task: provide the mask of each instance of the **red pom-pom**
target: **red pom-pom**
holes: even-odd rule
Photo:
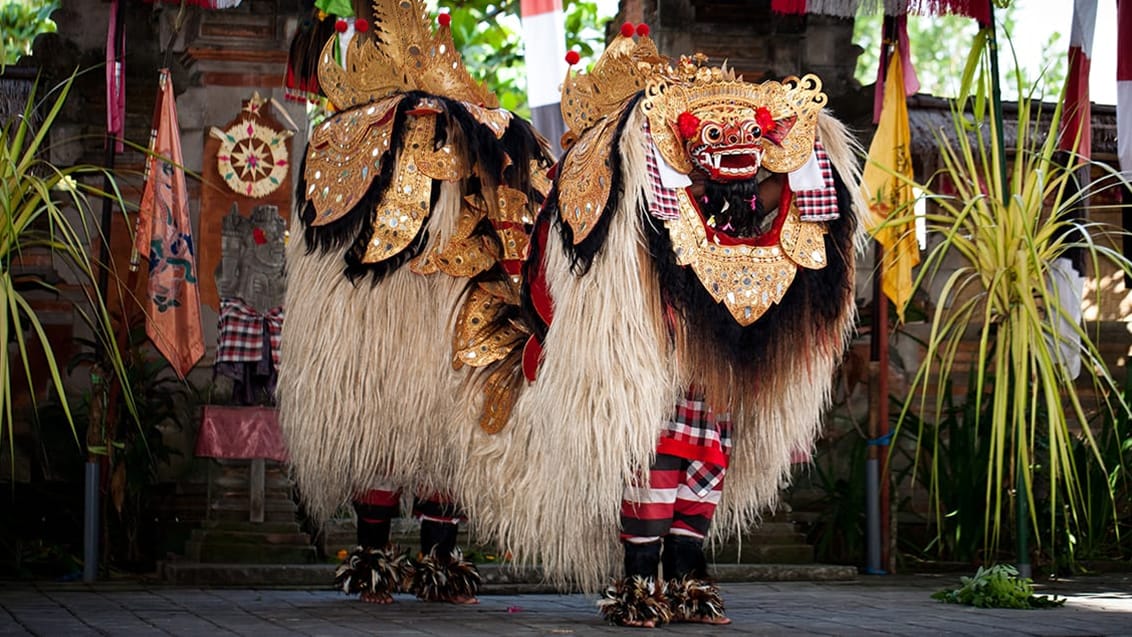
[[[635,29],[631,22],[625,22],[621,28],[621,32],[622,36],[631,38],[635,31]]]
[[[348,27],[348,25],[346,21],[342,19],[338,19],[335,25],[335,30],[339,33],[345,33]]]
[[[756,109],[755,118],[756,122],[760,127],[764,133],[770,132],[774,130],[777,125],[770,112],[766,107],[759,107]]]
[[[698,133],[700,122],[699,118],[689,112],[685,111],[678,116],[677,122],[677,126],[682,138],[689,139],[693,137]]]
[[[451,16],[448,12],[439,14],[437,19],[439,24],[444,27],[448,27],[451,22]]]
[[[565,61],[571,66],[577,64],[580,60],[580,55],[576,50],[571,50],[566,53],[565,57]]]
[[[257,227],[253,229],[253,239],[256,245],[262,245],[266,243],[267,239],[264,230],[261,228]]]
[[[367,21],[363,19],[356,19],[354,25],[355,30],[360,33],[363,33],[369,30],[369,25]]]
[[[638,36],[645,37],[649,36],[650,30],[647,24],[643,23],[637,25],[636,32]]]

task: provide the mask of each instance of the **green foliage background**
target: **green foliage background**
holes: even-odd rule
[[[50,17],[53,12],[61,6],[61,0],[0,0],[0,65],[15,64],[22,55],[29,54],[31,45],[36,36],[42,33],[52,33],[56,31],[56,24]]]
[[[908,17],[909,41],[912,61],[921,84],[921,92],[940,97],[958,97],[964,64],[978,28],[976,21],[960,16],[942,16],[926,17],[913,15]],[[1035,88],[1033,96],[1054,99],[1062,92],[1067,72],[1067,38],[1054,31],[1042,48],[1043,54],[1037,69],[1023,65],[1009,56],[1013,63],[1003,59],[1003,99],[1013,100],[1019,97],[1014,90],[1018,85]],[[864,86],[876,81],[883,17],[880,13],[873,15],[858,15],[855,21],[853,42],[863,49],[858,59],[855,77]],[[1013,5],[995,12],[1003,51],[1010,51],[1009,37],[1015,30],[1019,6]]]
[[[461,52],[470,74],[497,93],[501,106],[524,117],[530,117],[526,94],[526,70],[518,0],[442,0],[439,4],[440,10],[449,10],[452,16],[451,27],[454,42]],[[613,16],[603,12],[598,3],[581,0],[563,0],[567,48],[578,51],[584,68],[604,47],[604,25]]]

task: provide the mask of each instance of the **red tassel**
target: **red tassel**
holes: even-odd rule
[[[771,11],[778,14],[797,15],[806,13],[806,0],[772,0],[771,5]]]

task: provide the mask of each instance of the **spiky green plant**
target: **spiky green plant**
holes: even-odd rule
[[[1121,231],[1079,218],[1076,213],[1087,196],[1122,183],[1119,175],[1105,167],[1106,177],[1078,191],[1073,175],[1093,164],[1076,158],[1066,163],[1059,155],[1056,133],[1061,115],[1060,100],[1046,126],[1031,99],[1019,100],[1015,143],[1008,149],[1002,141],[1001,117],[983,117],[986,91],[977,87],[972,117],[961,104],[953,107],[954,135],[937,136],[943,168],[922,188],[933,205],[926,218],[929,232],[940,239],[923,261],[916,287],[940,282],[926,352],[901,417],[902,423],[917,406],[921,417],[938,421],[944,411],[944,396],[936,388],[949,386],[954,371],[967,371],[969,365],[959,357],[961,344],[975,338],[972,395],[975,418],[986,419],[989,450],[986,475],[985,549],[990,555],[999,548],[1004,524],[1011,521],[1011,493],[1028,505],[1014,522],[1036,529],[1033,480],[1038,465],[1051,482],[1048,525],[1047,550],[1054,551],[1055,528],[1082,524],[1085,499],[1073,452],[1078,439],[1103,466],[1088,414],[1093,407],[1083,403],[1067,364],[1065,347],[1080,354],[1082,374],[1103,399],[1098,407],[1111,413],[1128,413],[1128,404],[1087,330],[1070,320],[1059,330],[1057,319],[1069,319],[1071,309],[1055,294],[1053,263],[1079,249],[1085,256],[1099,296],[1101,263],[1130,274],[1132,265],[1114,245]],[[932,454],[932,493],[939,494],[939,454]],[[938,498],[933,498],[936,516],[942,515]],[[939,187],[944,181],[950,186],[946,193]]]
[[[33,353],[27,345],[33,333],[40,345],[54,393],[65,396],[62,376],[50,341],[27,295],[34,290],[60,293],[51,282],[13,272],[13,265],[30,250],[47,250],[57,264],[68,268],[77,278],[86,301],[75,308],[92,331],[118,379],[125,377],[123,360],[115,339],[111,316],[97,286],[98,265],[89,252],[99,229],[94,221],[94,204],[109,196],[122,211],[127,208],[113,174],[95,165],[56,166],[45,159],[50,132],[76,79],[75,73],[49,92],[43,103],[39,105],[34,87],[22,115],[0,125],[0,342],[8,345],[0,349],[0,422],[9,453],[14,458],[14,423],[18,416],[13,409],[13,379],[23,373],[30,387],[34,387],[31,368]],[[77,441],[71,411],[64,402],[63,412]],[[136,416],[134,403],[127,391],[124,397],[129,411]],[[110,184],[108,193],[101,184]]]

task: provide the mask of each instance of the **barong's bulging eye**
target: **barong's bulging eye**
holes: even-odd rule
[[[743,138],[744,143],[753,143],[762,137],[762,127],[756,122],[748,121],[743,124]]]
[[[705,123],[701,133],[703,141],[710,144],[716,144],[721,141],[723,134],[722,128],[718,125],[713,123]]]

